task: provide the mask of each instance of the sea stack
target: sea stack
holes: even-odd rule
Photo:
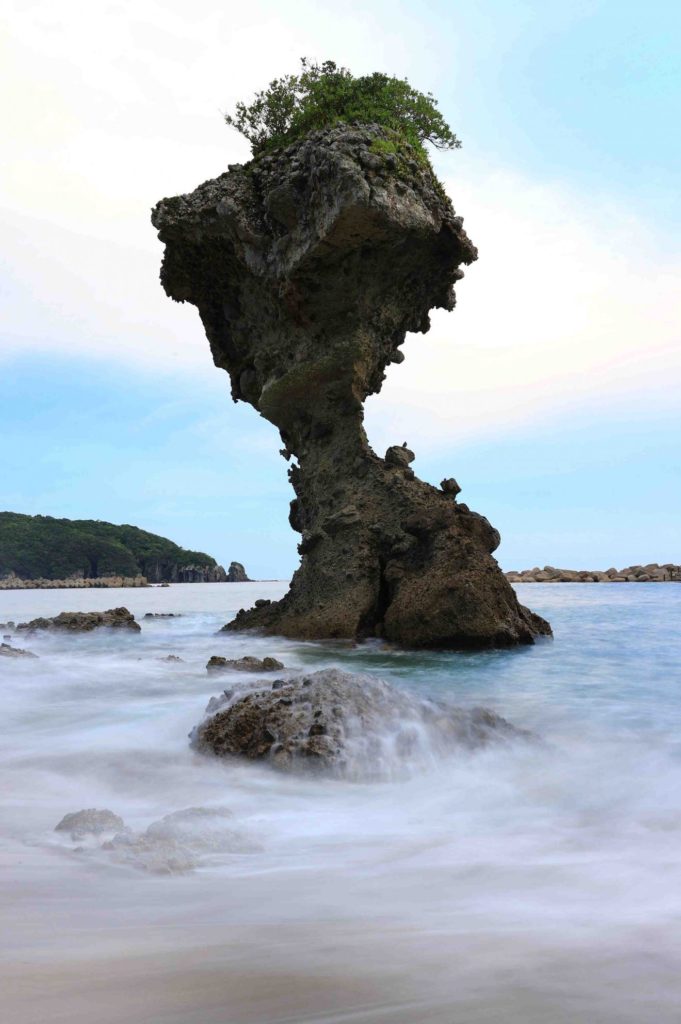
[[[478,255],[430,167],[406,146],[397,157],[382,126],[340,126],[312,133],[287,148],[236,166],[188,194],[160,201],[151,217],[166,248],[160,280],[170,298],[197,306],[217,366],[230,373],[233,400],[248,402],[280,430],[295,496],[289,522],[301,535],[301,564],[284,599],[241,612],[229,627],[309,639],[379,637],[407,647],[479,648],[531,643],[536,635],[550,633],[549,624],[521,605],[492,555],[500,536],[485,518],[457,501],[458,485],[438,489],[417,479],[410,465],[413,455],[401,439],[381,459],[369,446],[363,426],[363,402],[381,389],[387,365],[404,359],[400,348],[407,332],[427,332],[431,308],[453,309],[455,284]]]

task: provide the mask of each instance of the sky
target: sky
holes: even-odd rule
[[[296,69],[300,56],[334,60],[359,74],[382,69],[434,94],[464,148],[434,157],[434,164],[481,255],[457,287],[457,309],[433,314],[431,332],[407,338],[404,363],[390,367],[384,389],[365,406],[368,437],[377,451],[406,440],[416,452],[415,472],[433,483],[453,474],[462,488],[461,500],[486,515],[502,533],[499,561],[505,569],[545,565],[592,568],[681,560],[679,513],[681,506],[681,192],[681,5],[671,0],[631,3],[626,0],[426,0],[368,4],[257,0],[239,5],[213,0],[5,0],[0,51],[0,109],[5,153],[0,170],[0,249],[0,508],[26,513],[129,522],[215,556],[222,564],[238,558],[256,578],[286,578],[297,565],[296,540],[286,521],[291,493],[276,431],[248,405],[231,403],[227,374],[213,366],[196,310],[169,302],[157,281],[162,249],[148,218],[157,199],[186,191],[249,157],[248,143],[223,123],[223,114],[276,76]]]

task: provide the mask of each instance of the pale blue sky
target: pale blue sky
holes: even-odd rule
[[[548,563],[581,567],[681,559],[678,522],[681,505],[679,303],[681,5],[669,2],[521,2],[361,4],[254,3],[237,13],[210,2],[16,3],[5,32],[1,65],[9,160],[2,172],[3,245],[1,298],[5,312],[0,337],[2,472],[0,507],[18,511],[131,522],[228,561],[238,557],[256,577],[285,576],[295,567],[297,538],[287,526],[289,488],[275,430],[247,406],[231,404],[226,375],[213,368],[195,311],[168,302],[156,281],[161,250],[148,221],[149,208],[159,196],[189,189],[247,154],[247,147],[221,123],[220,110],[295,64],[300,54],[336,59],[358,71],[384,68],[434,92],[465,147],[436,161],[481,255],[460,286],[456,312],[435,318],[431,334],[407,341],[405,364],[392,368],[384,392],[368,404],[367,429],[378,450],[406,439],[417,448],[417,473],[434,482],[455,474],[467,501],[502,531],[501,563],[509,568]]]

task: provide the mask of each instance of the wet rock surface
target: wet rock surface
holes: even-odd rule
[[[119,607],[101,612],[63,612],[56,616],[49,618],[40,617],[25,623],[20,624],[16,627],[18,631],[34,632],[45,630],[51,631],[88,632],[101,627],[124,629],[139,632],[141,628],[130,611],[124,607]]]
[[[407,443],[390,447],[383,460],[370,449],[363,426],[363,401],[381,389],[387,365],[404,359],[400,349],[407,332],[427,332],[431,308],[454,308],[454,285],[478,254],[432,172],[406,146],[398,155],[378,152],[388,139],[380,126],[367,125],[316,132],[277,154],[265,156],[204,183],[192,193],[160,201],[151,218],[165,247],[161,280],[169,297],[197,306],[216,364],[230,374],[233,400],[246,401],[280,430],[295,496],[289,522],[300,535],[301,564],[284,599],[240,612],[228,629],[257,629],[296,638],[352,638],[378,636],[407,647],[484,647],[531,643],[536,635],[550,633],[548,623],[521,606],[493,556],[500,536],[485,518],[455,500],[459,486],[453,479],[441,490],[415,479]]]
[[[243,672],[270,672],[284,669],[284,664],[273,657],[266,657],[262,659],[251,656],[245,656],[239,659],[230,659],[220,656],[212,656],[207,663],[206,667],[209,672],[217,672],[229,670]]]
[[[394,777],[438,759],[456,749],[474,749],[492,742],[528,736],[495,713],[484,708],[460,709],[434,701],[418,699],[374,677],[355,675],[334,669],[278,680],[268,687],[259,682],[249,691],[234,688],[211,700],[207,710],[212,713],[191,735],[195,749],[222,757],[239,757],[265,762],[282,771],[309,773],[362,781]]]

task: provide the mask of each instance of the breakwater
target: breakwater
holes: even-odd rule
[[[622,569],[610,568],[604,571],[596,570],[573,570],[556,568],[551,566],[537,567],[520,571],[509,571],[505,574],[508,581],[512,583],[553,582],[606,582],[681,582],[681,565],[670,563],[662,564],[650,563],[646,565],[633,565]]]

